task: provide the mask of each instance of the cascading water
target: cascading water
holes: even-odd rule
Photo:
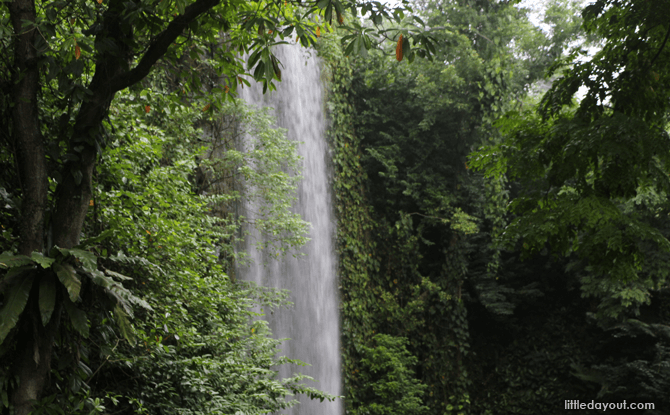
[[[281,309],[267,317],[275,338],[291,338],[282,345],[284,355],[310,363],[311,367],[282,367],[279,374],[283,379],[299,371],[316,379],[319,383],[308,385],[335,395],[341,395],[338,295],[334,244],[335,220],[331,200],[328,146],[325,137],[326,123],[319,63],[315,53],[293,44],[277,46],[273,51],[283,65],[282,78],[275,91],[264,94],[258,84],[240,90],[240,94],[249,104],[274,108],[278,126],[288,130],[288,138],[300,142],[298,152],[303,157],[302,178],[299,184],[295,211],[311,224],[310,240],[302,249],[303,256],[296,258],[289,255],[278,260],[262,251],[257,250],[250,239],[260,237],[252,230],[244,248],[253,262],[249,267],[242,266],[237,271],[238,277],[265,286],[290,290],[294,306],[289,309]],[[339,399],[333,402],[320,402],[301,395],[300,403],[288,412],[294,415],[342,415],[342,405]]]

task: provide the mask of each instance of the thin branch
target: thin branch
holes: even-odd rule
[[[658,58],[665,47],[665,46],[667,42],[670,37],[670,27],[669,25],[667,32],[666,30],[666,35],[661,46],[660,47],[658,51],[652,60],[649,66],[651,68],[655,62],[657,58]]]

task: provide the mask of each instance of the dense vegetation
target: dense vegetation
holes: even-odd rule
[[[400,17],[404,8],[346,1],[152,1],[68,1],[15,0],[0,3],[0,193],[2,199],[0,255],[0,409],[3,414],[54,413],[268,413],[292,405],[289,395],[300,392],[318,400],[333,398],[299,383],[301,375],[279,380],[273,367],[289,360],[274,357],[276,344],[266,327],[247,310],[256,303],[267,309],[283,303],[284,295],[232,282],[233,263],[244,258],[233,251],[243,218],[233,215],[233,206],[242,197],[241,184],[249,186],[244,195],[265,201],[253,224],[271,237],[266,247],[280,253],[304,243],[306,224],[289,210],[295,183],[295,143],[289,143],[266,115],[248,110],[233,95],[252,78],[271,90],[281,78],[281,66],[270,47],[294,36],[304,47],[312,44],[335,23],[352,33],[349,43],[357,52],[370,47],[370,36],[384,31],[375,27],[383,18]],[[373,23],[362,32],[344,24],[344,13],[357,13],[363,8]],[[255,151],[237,152],[243,124],[259,142],[246,144]],[[424,46],[416,51],[425,56],[431,43],[425,30],[413,34]]]
[[[564,400],[610,403],[652,402],[656,409],[640,413],[667,413],[670,378],[667,266],[668,226],[668,124],[667,61],[670,57],[667,23],[668,2],[597,2],[580,13],[572,3],[552,2],[545,13],[545,31],[533,27],[523,12],[507,2],[458,0],[421,3],[420,14],[428,26],[442,28],[434,61],[418,61],[406,66],[402,55],[389,49],[341,65],[351,67],[339,109],[353,125],[337,124],[339,182],[340,228],[345,230],[340,249],[344,296],[345,391],[351,413],[511,414],[564,413]],[[400,401],[380,408],[383,388],[371,386],[394,377],[398,394],[421,398],[411,408]],[[594,57],[586,57],[587,41],[600,46]],[[394,373],[384,362],[407,368]],[[586,87],[585,95],[577,100],[580,86]]]
[[[513,2],[486,0],[419,1],[391,11],[376,3],[324,0],[315,2],[123,1],[79,2],[18,0],[0,3],[0,227],[0,414],[270,414],[294,404],[293,393],[326,400],[335,398],[301,384],[302,375],[277,379],[276,366],[296,362],[275,356],[277,340],[251,310],[253,305],[269,311],[286,303],[286,294],[234,281],[234,264],[245,257],[233,248],[245,218],[233,214],[243,197],[262,198],[264,209],[253,222],[273,242],[264,248],[281,254],[304,243],[307,224],[289,210],[297,177],[295,147],[266,113],[249,109],[233,95],[251,77],[271,90],[281,79],[281,67],[270,47],[288,37],[319,50],[328,79],[341,278],[343,369],[347,414],[563,414],[565,400],[655,403],[656,409],[640,413],[663,414],[670,408],[670,302],[668,284],[670,142],[667,131],[670,76],[670,5],[667,0],[598,1],[583,10],[568,1],[550,1],[544,16],[545,30],[536,28]],[[255,137],[255,151],[238,152],[240,137]],[[600,47],[594,57],[586,57],[587,41]]]

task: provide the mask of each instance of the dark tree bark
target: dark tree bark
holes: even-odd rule
[[[12,96],[14,106],[12,112],[12,135],[22,192],[20,237],[19,254],[28,255],[33,251],[42,252],[44,248],[44,221],[47,204],[48,183],[44,141],[40,129],[37,99],[40,83],[36,52],[33,46],[33,41],[37,31],[23,22],[34,22],[36,18],[36,10],[32,0],[18,0],[9,4],[10,15],[15,35],[15,48]],[[57,318],[53,321],[49,330],[45,330],[39,322],[39,310],[35,316],[36,304],[30,304],[23,316],[17,341],[17,349],[22,351],[13,367],[20,383],[12,395],[16,415],[27,415],[32,408],[31,401],[39,398],[49,371],[53,333],[57,327]]]
[[[37,295],[33,295],[24,313],[19,330],[17,345],[18,355],[12,369],[19,380],[19,385],[12,394],[12,400],[16,415],[27,415],[33,410],[33,401],[40,398],[49,378],[51,363],[53,342],[60,325],[60,318],[61,304],[57,306],[53,313],[53,317],[45,328],[41,322],[37,299]],[[34,284],[33,288],[36,293],[39,284]]]
[[[22,190],[22,212],[20,234],[20,254],[27,255],[34,251],[42,252],[44,239],[44,217],[47,201],[48,182],[44,143],[40,128],[37,97],[40,86],[40,81],[36,51],[33,46],[33,40],[37,33],[36,29],[24,24],[24,22],[35,22],[36,12],[33,0],[16,0],[9,4],[12,25],[16,35],[15,46],[12,97],[14,106],[12,112],[12,132]]]

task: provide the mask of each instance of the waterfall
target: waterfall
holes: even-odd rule
[[[335,221],[331,198],[328,144],[325,138],[326,122],[319,62],[315,51],[292,44],[278,46],[273,51],[283,65],[282,78],[275,91],[262,94],[262,87],[258,84],[240,90],[241,97],[251,104],[274,108],[278,127],[288,129],[288,138],[303,143],[297,148],[302,159],[302,179],[299,184],[295,211],[311,224],[310,240],[302,249],[303,256],[296,258],[289,255],[278,260],[256,249],[248,237],[244,248],[253,262],[249,267],[241,266],[237,271],[238,277],[265,286],[290,290],[293,307],[276,311],[267,318],[275,338],[291,338],[282,344],[282,353],[291,358],[296,358],[311,365],[307,367],[282,367],[279,374],[283,379],[298,371],[314,378],[318,383],[307,381],[308,385],[335,395],[341,395],[338,295],[334,242],[335,234]],[[294,415],[342,415],[342,405],[339,399],[334,402],[320,402],[301,395],[300,403],[288,412]],[[252,237],[260,237],[252,231]]]

